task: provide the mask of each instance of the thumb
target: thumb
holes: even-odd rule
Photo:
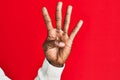
[[[62,48],[63,47],[66,45],[64,44],[66,43],[62,42],[55,41],[55,45]]]

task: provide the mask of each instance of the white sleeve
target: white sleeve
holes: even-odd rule
[[[12,80],[10,79],[5,75],[4,71],[0,68],[0,80]]]
[[[38,74],[36,78],[34,79],[37,80],[60,80],[63,69],[64,69],[65,65],[62,67],[56,67],[52,65],[45,59],[42,66],[38,71]]]

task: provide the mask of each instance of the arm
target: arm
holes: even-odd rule
[[[68,29],[70,22],[70,18],[72,11],[72,6],[68,6],[68,8],[66,14],[64,25],[64,29],[62,29],[62,2],[59,2],[56,9],[56,28],[53,27],[50,17],[46,8],[44,6],[42,10],[43,15],[48,31],[48,36],[46,40],[43,45],[43,47],[46,59],[45,60],[41,69],[39,69],[38,73],[38,77],[37,75],[36,80],[60,80],[61,74],[64,68],[64,65],[70,54],[71,49],[74,38],[77,33],[81,27],[83,23],[83,22],[81,19],[78,23],[75,28],[72,32],[70,36],[68,34]]]

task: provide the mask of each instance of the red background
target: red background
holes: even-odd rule
[[[74,42],[71,54],[69,58],[66,63],[66,66],[62,75],[62,79],[60,80],[120,80],[120,19],[120,1],[118,0],[62,0],[63,2],[63,18],[65,15],[66,8],[69,4],[73,5],[73,10],[70,28],[69,33],[74,28],[79,19],[83,19],[84,20],[84,24],[75,39]],[[51,17],[54,25],[55,25],[55,10],[58,0],[5,0],[1,0],[0,3],[0,67],[5,71],[6,75],[10,77],[13,80],[33,80],[34,78],[37,74],[38,68],[41,67],[42,63],[44,59],[44,53],[42,47],[42,45],[47,35],[47,31],[42,15],[41,10],[43,6],[47,7]]]

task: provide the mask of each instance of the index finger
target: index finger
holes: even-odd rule
[[[53,28],[51,20],[47,10],[46,7],[43,7],[42,12],[44,19],[45,22],[48,30],[52,29]]]

